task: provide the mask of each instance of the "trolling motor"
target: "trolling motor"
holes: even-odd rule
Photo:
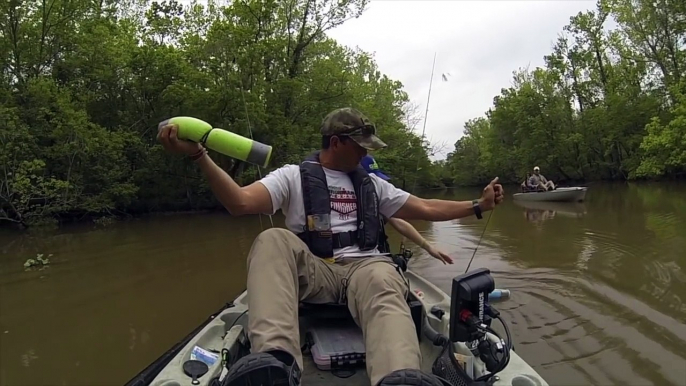
[[[490,385],[497,380],[496,374],[504,369],[509,363],[512,342],[509,328],[501,318],[499,312],[489,304],[489,296],[495,289],[495,283],[488,269],[482,268],[456,277],[452,281],[449,337],[444,336],[429,328],[425,328],[425,335],[436,345],[443,346],[443,350],[434,363],[432,369],[434,374],[456,385],[476,386]],[[460,363],[456,357],[461,356],[454,352],[454,342],[464,343],[474,356],[482,361],[488,373],[480,376],[472,376],[478,369],[473,360]],[[507,344],[491,327],[492,319],[497,319],[503,324],[507,338]]]

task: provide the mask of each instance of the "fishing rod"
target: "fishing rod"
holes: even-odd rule
[[[430,99],[432,88],[436,60],[437,52],[434,53],[431,74],[430,79],[430,83],[428,93],[424,119],[421,139],[420,140],[420,147],[424,147],[424,140],[428,116]],[[400,244],[400,254],[404,254],[405,250],[405,246],[404,242],[405,240],[405,236],[402,236]],[[414,194],[416,190],[418,175],[415,175],[414,181],[412,189],[412,194]],[[417,160],[417,164],[415,174],[418,172],[420,163],[421,157],[418,156]]]
[[[424,142],[430,102],[430,100],[433,82],[437,52],[435,51],[432,66],[429,88],[428,92],[423,125],[422,134],[420,141],[420,146],[424,147]],[[494,208],[489,215],[476,246],[465,271],[467,273],[473,261],[477,251],[480,245],[488,225],[493,214]],[[400,244],[400,253],[404,255],[405,247],[405,236],[402,236]],[[416,175],[414,181],[412,189],[412,194],[415,194],[418,179],[418,175]],[[418,173],[421,157],[418,157],[415,173]],[[444,74],[444,80],[446,79]]]
[[[254,141],[253,133],[252,131],[250,119],[244,92],[243,87],[242,81],[240,81],[240,88],[242,99],[244,106],[249,131],[250,139]],[[263,179],[260,165],[255,165],[257,166],[258,173],[259,179]],[[262,221],[262,215],[260,212],[259,217],[261,229],[264,229]],[[273,219],[271,214],[268,215],[270,221],[271,227],[274,227]]]
[[[422,134],[420,141],[420,146],[423,147],[424,145],[424,141],[428,116],[430,100],[431,93],[435,67],[436,59],[436,52],[434,55],[431,74],[426,106],[425,113],[425,118],[424,118]],[[418,176],[415,176],[412,191],[414,194],[417,184]],[[417,173],[419,169],[419,166],[421,158],[422,157],[418,157],[417,162],[415,173]]]

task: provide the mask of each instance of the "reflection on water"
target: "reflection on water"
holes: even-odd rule
[[[455,265],[445,266],[411,244],[415,257],[409,267],[447,291],[453,277],[463,272],[478,245],[472,266],[490,268],[499,287],[512,290],[512,298],[497,304],[512,328],[516,351],[553,385],[686,385],[686,215],[686,185],[610,185],[592,185],[583,204],[513,202],[511,198],[482,220],[472,218],[437,223],[411,222],[426,238],[455,258]],[[0,385],[88,384],[122,384],[185,335],[207,315],[240,292],[245,285],[245,257],[253,239],[260,230],[258,217],[234,218],[221,214],[158,217],[115,224],[105,228],[81,225],[61,230],[57,234],[24,236],[0,233]],[[22,262],[38,253],[54,254],[47,269],[24,271]],[[469,199],[479,194],[479,188],[430,193],[434,198]],[[401,238],[391,231],[391,246],[397,250]],[[283,226],[283,217],[275,216],[275,226]],[[489,225],[481,240],[481,235],[487,220]]]
[[[527,221],[538,224],[542,223],[544,221],[554,219],[556,215],[561,216],[575,218],[580,218],[586,214],[586,205],[582,202],[542,202],[513,200],[515,204],[524,208],[523,214]]]

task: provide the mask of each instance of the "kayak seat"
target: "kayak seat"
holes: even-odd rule
[[[299,317],[322,319],[339,319],[337,320],[347,319],[354,322],[351,314],[348,308],[347,304],[329,303],[318,304],[303,302],[299,303],[298,313]],[[422,313],[423,309],[422,304],[415,296],[412,292],[407,300],[418,337],[421,337],[422,317]]]
[[[298,311],[299,317],[315,317],[319,319],[352,319],[352,316],[346,304],[329,303],[319,304],[300,302]]]

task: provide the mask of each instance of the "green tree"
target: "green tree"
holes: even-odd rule
[[[686,73],[686,6],[680,1],[601,0],[594,11],[582,12],[572,17],[545,58],[545,67],[514,72],[514,86],[502,91],[485,117],[470,121],[465,126],[464,136],[458,142],[444,165],[460,183],[487,183],[487,175],[498,175],[506,181],[522,181],[525,173],[535,165],[544,167],[547,177],[560,181],[603,179],[627,179],[684,175],[683,109],[684,77]],[[609,20],[616,20],[617,28],[613,30],[606,28]],[[480,130],[473,130],[477,122]]]
[[[427,145],[408,124],[408,98],[401,83],[381,74],[371,54],[342,46],[326,36],[325,32],[362,13],[368,0],[298,0],[276,1],[239,0],[224,6],[212,1],[185,5],[175,0],[155,1],[140,0],[87,2],[74,0],[9,0],[0,4],[0,138],[2,169],[0,177],[0,218],[6,222],[28,225],[41,218],[68,219],[122,213],[215,208],[220,207],[192,162],[164,153],[155,138],[157,123],[174,115],[191,115],[228,130],[274,146],[272,162],[264,173],[285,163],[296,163],[319,145],[318,127],[326,112],[342,106],[355,106],[369,115],[390,147],[377,155],[398,184],[436,185],[438,170],[430,164]],[[213,153],[212,157],[244,185],[260,177],[255,167],[239,165],[229,158]]]

